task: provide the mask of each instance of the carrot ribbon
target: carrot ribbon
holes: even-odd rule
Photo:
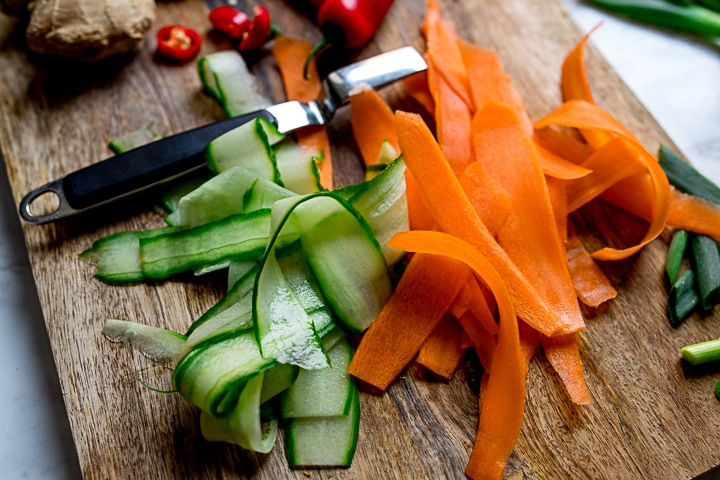
[[[421,30],[425,36],[427,47],[427,56],[430,64],[435,66],[447,84],[467,107],[472,110],[473,104],[469,92],[469,86],[468,73],[465,66],[455,32],[442,18],[440,13],[441,7],[438,2],[431,0],[426,3],[426,11]]]
[[[482,396],[478,429],[470,459],[465,474],[474,479],[502,478],[506,463],[519,436],[525,404],[525,377],[527,370],[523,364],[517,323],[514,306],[505,282],[489,260],[470,244],[456,237],[442,232],[417,231],[400,233],[393,237],[389,243],[393,248],[448,257],[465,263],[493,293],[497,302],[499,314],[499,332],[485,391]]]
[[[388,141],[398,154],[400,153],[395,128],[394,114],[388,105],[374,89],[366,88],[352,93],[350,99],[350,115],[353,134],[363,160],[366,166],[377,164],[380,150],[384,141]],[[424,204],[416,185],[409,171],[405,170],[405,174],[409,224],[411,229],[431,229],[434,223],[434,219]]]
[[[306,79],[303,70],[305,60],[315,46],[307,40],[281,35],[275,39],[272,51],[278,66],[288,100],[310,101],[319,97],[322,91],[319,77],[313,58],[309,66],[309,74]],[[315,157],[320,174],[320,184],[327,189],[333,189],[333,174],[330,141],[325,126],[310,126],[296,131],[295,136],[304,153]]]
[[[462,329],[457,319],[449,315],[445,315],[419,350],[417,357],[416,362],[435,374],[447,380],[452,378],[461,361],[464,351],[462,344]]]
[[[584,60],[584,56],[585,48],[590,36],[601,24],[598,24],[584,36],[572,50],[568,54],[563,63],[561,73],[561,88],[564,101],[579,100],[584,100],[590,103],[595,103],[587,76]],[[610,135],[606,131],[591,129],[584,129],[580,128],[581,134],[592,147],[597,148],[610,141]]]
[[[442,230],[471,243],[490,259],[496,269],[508,280],[510,292],[513,297],[519,315],[535,328],[547,335],[551,335],[568,327],[540,298],[537,292],[491,235],[476,213],[429,129],[419,115],[398,111],[396,115],[396,125],[400,147],[406,164],[417,182],[424,201]]]
[[[374,89],[368,87],[351,93],[350,100],[350,116],[352,131],[363,160],[366,166],[378,163],[379,154],[384,140],[388,142],[398,153],[399,147],[394,127],[394,116],[392,110]]]
[[[541,128],[553,125],[578,128],[582,130],[605,132],[624,139],[630,147],[636,150],[639,158],[644,164],[651,188],[650,196],[651,202],[651,212],[650,225],[644,238],[636,245],[622,249],[617,249],[606,247],[593,253],[594,258],[602,260],[618,260],[626,258],[637,252],[660,234],[665,227],[670,207],[670,187],[666,176],[656,159],[645,149],[635,135],[609,113],[597,106],[584,100],[571,100],[564,103],[558,108],[535,123],[536,128]],[[639,189],[632,197],[638,197],[640,193]],[[636,198],[628,198],[627,202],[632,202]]]
[[[566,264],[565,250],[556,229],[547,227],[555,225],[555,218],[546,183],[534,145],[523,129],[521,121],[512,108],[500,103],[488,101],[477,113],[473,121],[473,140],[476,151],[490,174],[513,197],[513,206],[508,217],[497,233],[498,243],[536,289],[541,297],[551,310],[557,314],[566,325],[564,333],[584,329],[584,324]]]
[[[386,390],[390,384],[411,361],[448,311],[454,299],[463,287],[469,274],[468,269],[459,262],[445,257],[417,254],[412,259],[400,280],[394,292],[375,320],[365,333],[354,355],[348,370],[350,374],[382,391]]]
[[[586,249],[578,237],[574,233],[568,237],[567,248],[568,267],[577,296],[584,304],[592,307],[596,307],[605,302],[617,296],[617,292],[608,279]]]

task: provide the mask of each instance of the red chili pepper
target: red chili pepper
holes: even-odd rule
[[[361,46],[370,40],[379,27],[393,3],[393,0],[325,0],[319,7],[317,22],[326,39],[330,43],[350,48]]]
[[[199,33],[188,27],[177,25],[168,25],[159,29],[156,36],[157,40],[157,50],[160,55],[173,60],[181,62],[186,62],[191,60],[197,56],[200,50],[202,39]]]
[[[242,40],[238,46],[238,50],[252,50],[260,48],[270,36],[273,30],[270,14],[268,10],[263,6],[259,6],[254,9],[254,17],[249,28],[243,35]]]
[[[250,18],[245,13],[234,8],[228,5],[222,5],[212,10],[209,14],[209,20],[215,29],[234,39],[241,39],[251,26],[252,22]]]
[[[318,25],[323,33],[324,38],[313,50],[304,64],[307,78],[307,67],[311,59],[321,50],[330,44],[350,48],[359,47],[370,41],[382,22],[393,3],[393,0],[318,0],[315,4],[319,6],[317,21]]]

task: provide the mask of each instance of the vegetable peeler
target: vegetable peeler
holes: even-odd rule
[[[43,224],[62,219],[141,191],[205,166],[205,149],[212,140],[227,132],[256,118],[261,117],[274,124],[280,132],[285,134],[306,126],[327,124],[337,109],[349,101],[350,94],[354,89],[364,85],[377,89],[403,78],[427,70],[427,65],[421,54],[412,47],[402,47],[346,66],[332,72],[323,80],[323,99],[308,102],[290,101],[270,106],[264,109],[205,125],[167,137],[88,166],[32,190],[23,197],[19,204],[19,213],[22,219],[30,224]],[[57,206],[49,213],[34,214],[31,207],[34,201],[48,193],[57,197]]]

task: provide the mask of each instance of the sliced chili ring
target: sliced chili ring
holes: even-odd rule
[[[202,39],[199,33],[191,28],[179,25],[167,25],[159,29],[156,35],[157,41],[157,52],[164,57],[180,62],[186,62],[191,60],[197,56],[200,50]]]

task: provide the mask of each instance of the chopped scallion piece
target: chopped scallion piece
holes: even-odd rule
[[[712,238],[702,235],[698,235],[693,238],[692,243],[692,253],[697,286],[700,298],[701,307],[705,310],[711,310],[716,304],[720,303],[720,255],[717,242]]]
[[[720,381],[716,383],[714,391],[715,396],[719,401],[720,399]]]
[[[692,237],[691,243],[692,257],[694,264],[694,277],[700,304],[703,310],[710,310],[720,302],[720,254],[716,241],[710,237],[700,235]],[[720,204],[720,188],[700,173],[694,167],[665,145],[661,145],[658,155],[659,162],[669,181],[674,187],[683,192],[706,200],[716,204]],[[673,286],[675,296],[674,307],[672,298],[669,307],[672,325],[676,325],[683,320],[681,314],[688,311],[692,299],[687,282],[679,286],[682,290]],[[673,246],[676,240],[674,234],[666,265],[666,271],[672,284],[673,280],[673,273],[677,274],[682,263],[682,258],[678,258],[679,250],[683,250],[683,237],[677,238],[677,245]],[[682,306],[688,307],[678,310]],[[673,293],[671,288],[671,298]]]
[[[681,266],[685,256],[689,235],[687,231],[681,229],[674,232],[666,260],[666,271],[671,285],[677,281]]]
[[[715,339],[682,347],[680,351],[683,359],[692,365],[695,366],[720,360],[720,339]]]
[[[704,199],[720,205],[720,188],[694,168],[691,164],[684,160],[676,153],[666,146],[661,145],[658,156],[660,165],[667,175],[669,182],[679,190]]]
[[[692,270],[688,268],[672,286],[670,292],[668,300],[668,311],[670,322],[672,326],[677,326],[688,317],[700,302],[696,289],[695,280],[695,276]]]

